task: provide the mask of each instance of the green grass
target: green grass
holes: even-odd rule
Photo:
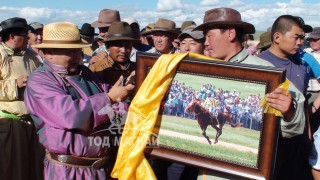
[[[205,144],[195,142],[169,136],[163,135],[159,136],[159,140],[163,146],[164,145],[174,147],[195,153],[198,153],[212,157],[219,158],[224,160],[228,160],[240,163],[247,164],[247,165],[256,167],[257,165],[257,155],[253,153],[247,152],[243,152],[223,147]]]
[[[248,129],[240,127],[234,128],[227,124],[223,127],[222,135],[218,139],[222,141],[240,145],[247,146],[245,147],[258,148],[259,146],[259,142],[260,132],[258,131]],[[191,135],[202,137],[202,133],[201,129],[196,120],[187,119],[174,116],[169,116],[163,115],[161,123],[161,128],[173,131]],[[216,134],[216,130],[211,127],[208,126],[207,130],[206,131],[207,135],[212,139],[214,138]]]
[[[216,89],[222,88],[223,90],[227,90],[231,91],[235,90],[239,92],[241,92],[240,97],[242,98],[246,98],[248,97],[250,93],[258,95],[259,93],[262,97],[265,93],[265,85],[263,84],[251,83],[247,82],[243,82],[232,80],[217,78],[200,76],[187,74],[179,73],[177,73],[174,79],[177,80],[182,83],[185,83],[185,86],[189,87],[190,85],[197,92],[199,92],[201,87],[206,84],[211,84],[216,87]]]

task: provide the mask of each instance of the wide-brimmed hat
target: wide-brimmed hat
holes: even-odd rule
[[[188,35],[192,37],[194,39],[199,40],[204,39],[203,31],[192,31],[198,26],[194,25],[192,25],[187,27],[183,30],[183,31],[178,37],[181,41],[181,37],[182,38],[186,35]]]
[[[44,25],[41,23],[37,22],[33,22],[28,25],[32,27],[34,31],[41,30],[42,30]]]
[[[320,27],[316,27],[314,28],[313,29],[313,30],[309,35],[307,39],[320,39]]]
[[[19,28],[33,31],[33,28],[27,24],[27,22],[24,18],[14,17],[3,21],[0,23],[2,30],[0,31],[0,35],[1,35],[5,32],[9,31],[13,29]]]
[[[181,32],[181,31],[176,29],[176,25],[175,22],[172,21],[167,19],[159,18],[154,27],[154,28],[149,31],[149,34],[156,32],[160,32],[159,31],[163,32],[167,32],[171,33],[175,35],[179,35]]]
[[[270,47],[272,43],[271,37],[271,33],[272,32],[268,31],[263,33],[260,35],[260,40],[257,46],[258,49],[264,49]]]
[[[103,27],[108,27],[114,22],[116,22],[121,21],[120,16],[120,15],[119,11],[115,10],[107,9],[102,9],[99,13],[98,20],[93,22],[91,25],[91,26],[96,28]]]
[[[182,31],[187,27],[192,26],[190,25],[195,25],[197,24],[193,21],[184,21],[181,26],[180,30]]]
[[[91,44],[85,43],[82,42],[80,38],[80,33],[78,27],[74,23],[68,22],[56,22],[45,25],[43,29],[43,40],[41,44],[32,45],[32,47],[37,48],[82,48],[91,46]]]
[[[133,41],[137,40],[133,38],[132,30],[131,29],[130,25],[126,22],[113,22],[109,28],[107,37],[105,41],[103,42],[107,42],[121,40],[129,40]]]
[[[99,34],[95,33],[95,29],[88,23],[84,23],[81,28],[80,30],[80,34],[82,35],[91,36],[97,35]]]
[[[237,10],[229,8],[217,8],[206,11],[203,20],[203,24],[199,25],[195,30],[201,30],[203,31],[208,29],[219,28],[238,28],[242,29],[244,34],[254,34],[255,32],[255,28],[252,24],[242,21],[241,16],[241,15]]]
[[[295,16],[300,22],[302,24],[304,32],[307,33],[311,33],[309,32],[313,31],[313,29],[310,25],[306,25],[304,21],[301,17],[297,16]]]

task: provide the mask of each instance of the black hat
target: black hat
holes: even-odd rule
[[[304,22],[304,21],[301,17],[297,16],[295,16],[300,22],[302,24],[304,32],[307,33],[309,33],[313,31],[313,29],[310,25],[306,25]]]
[[[9,31],[11,29],[16,28],[20,28],[33,31],[33,28],[27,24],[26,20],[24,18],[14,17],[12,18],[10,18],[1,22],[1,26],[2,30],[0,31],[0,35],[1,35],[5,32]]]
[[[91,36],[92,35],[97,35],[99,34],[95,33],[95,29],[88,23],[84,23],[81,28],[80,30],[80,34],[83,35]]]

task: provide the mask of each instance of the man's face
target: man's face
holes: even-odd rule
[[[50,62],[54,64],[62,66],[67,69],[69,74],[74,74],[78,71],[78,67],[79,63],[82,59],[82,50],[81,48],[69,49],[57,48],[55,49],[51,49],[45,50],[45,58]]]
[[[25,50],[27,48],[28,38],[28,31],[24,29],[23,29],[17,33],[13,34],[12,40],[13,42],[13,48],[16,50]]]
[[[38,43],[36,42],[37,40],[37,38],[35,34],[31,32],[29,32],[28,35],[28,41],[30,45],[34,45]]]
[[[317,52],[320,52],[320,39],[309,39],[310,45],[313,50]]]
[[[278,44],[279,49],[285,56],[283,57],[286,57],[288,55],[293,55],[297,53],[302,45],[304,41],[305,34],[303,29],[295,25],[293,25],[291,31],[289,31],[282,35],[281,33],[276,33],[279,34],[275,36],[275,43]]]
[[[205,33],[205,55],[209,56],[210,57],[219,59],[224,60],[229,60],[225,58],[228,58],[228,30],[224,31],[226,32],[221,32],[221,30],[219,29],[211,29],[206,32]]]
[[[99,27],[99,35],[105,40],[106,40],[108,33],[108,31],[109,27]]]
[[[172,50],[173,46],[172,43],[173,39],[172,35],[168,32],[163,32],[159,31],[161,32],[155,32],[153,35],[153,40],[155,49],[159,52],[163,54],[167,54],[168,53]]]
[[[203,54],[204,52],[204,44],[200,42],[196,41],[190,36],[185,36],[185,38],[184,36],[182,40],[181,38],[180,47],[180,52],[183,53],[189,52],[194,53]]]
[[[42,42],[42,29],[38,30],[34,31],[36,32],[29,32],[28,35],[28,41],[30,45],[41,44]]]
[[[127,62],[129,59],[130,61],[130,56],[132,49],[132,41],[124,40],[119,40],[117,41],[108,42],[107,45],[107,49],[108,47],[110,57],[116,62],[121,64]]]

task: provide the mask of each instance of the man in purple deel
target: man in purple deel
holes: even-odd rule
[[[82,59],[82,48],[90,46],[81,42],[79,30],[75,24],[67,22],[56,22],[44,26],[43,33],[43,40],[41,44],[34,45],[34,47],[42,50],[44,54],[44,63],[29,78],[25,93],[25,102],[35,124],[39,136],[39,140],[47,150],[46,157],[44,161],[44,173],[45,179],[110,179],[109,173],[112,169],[116,155],[114,149],[118,142],[117,135],[119,132],[110,127],[120,120],[124,117],[128,106],[123,102],[134,87],[132,84],[121,86],[122,76],[109,91],[107,85],[99,82],[95,75],[86,67],[78,64]]]

